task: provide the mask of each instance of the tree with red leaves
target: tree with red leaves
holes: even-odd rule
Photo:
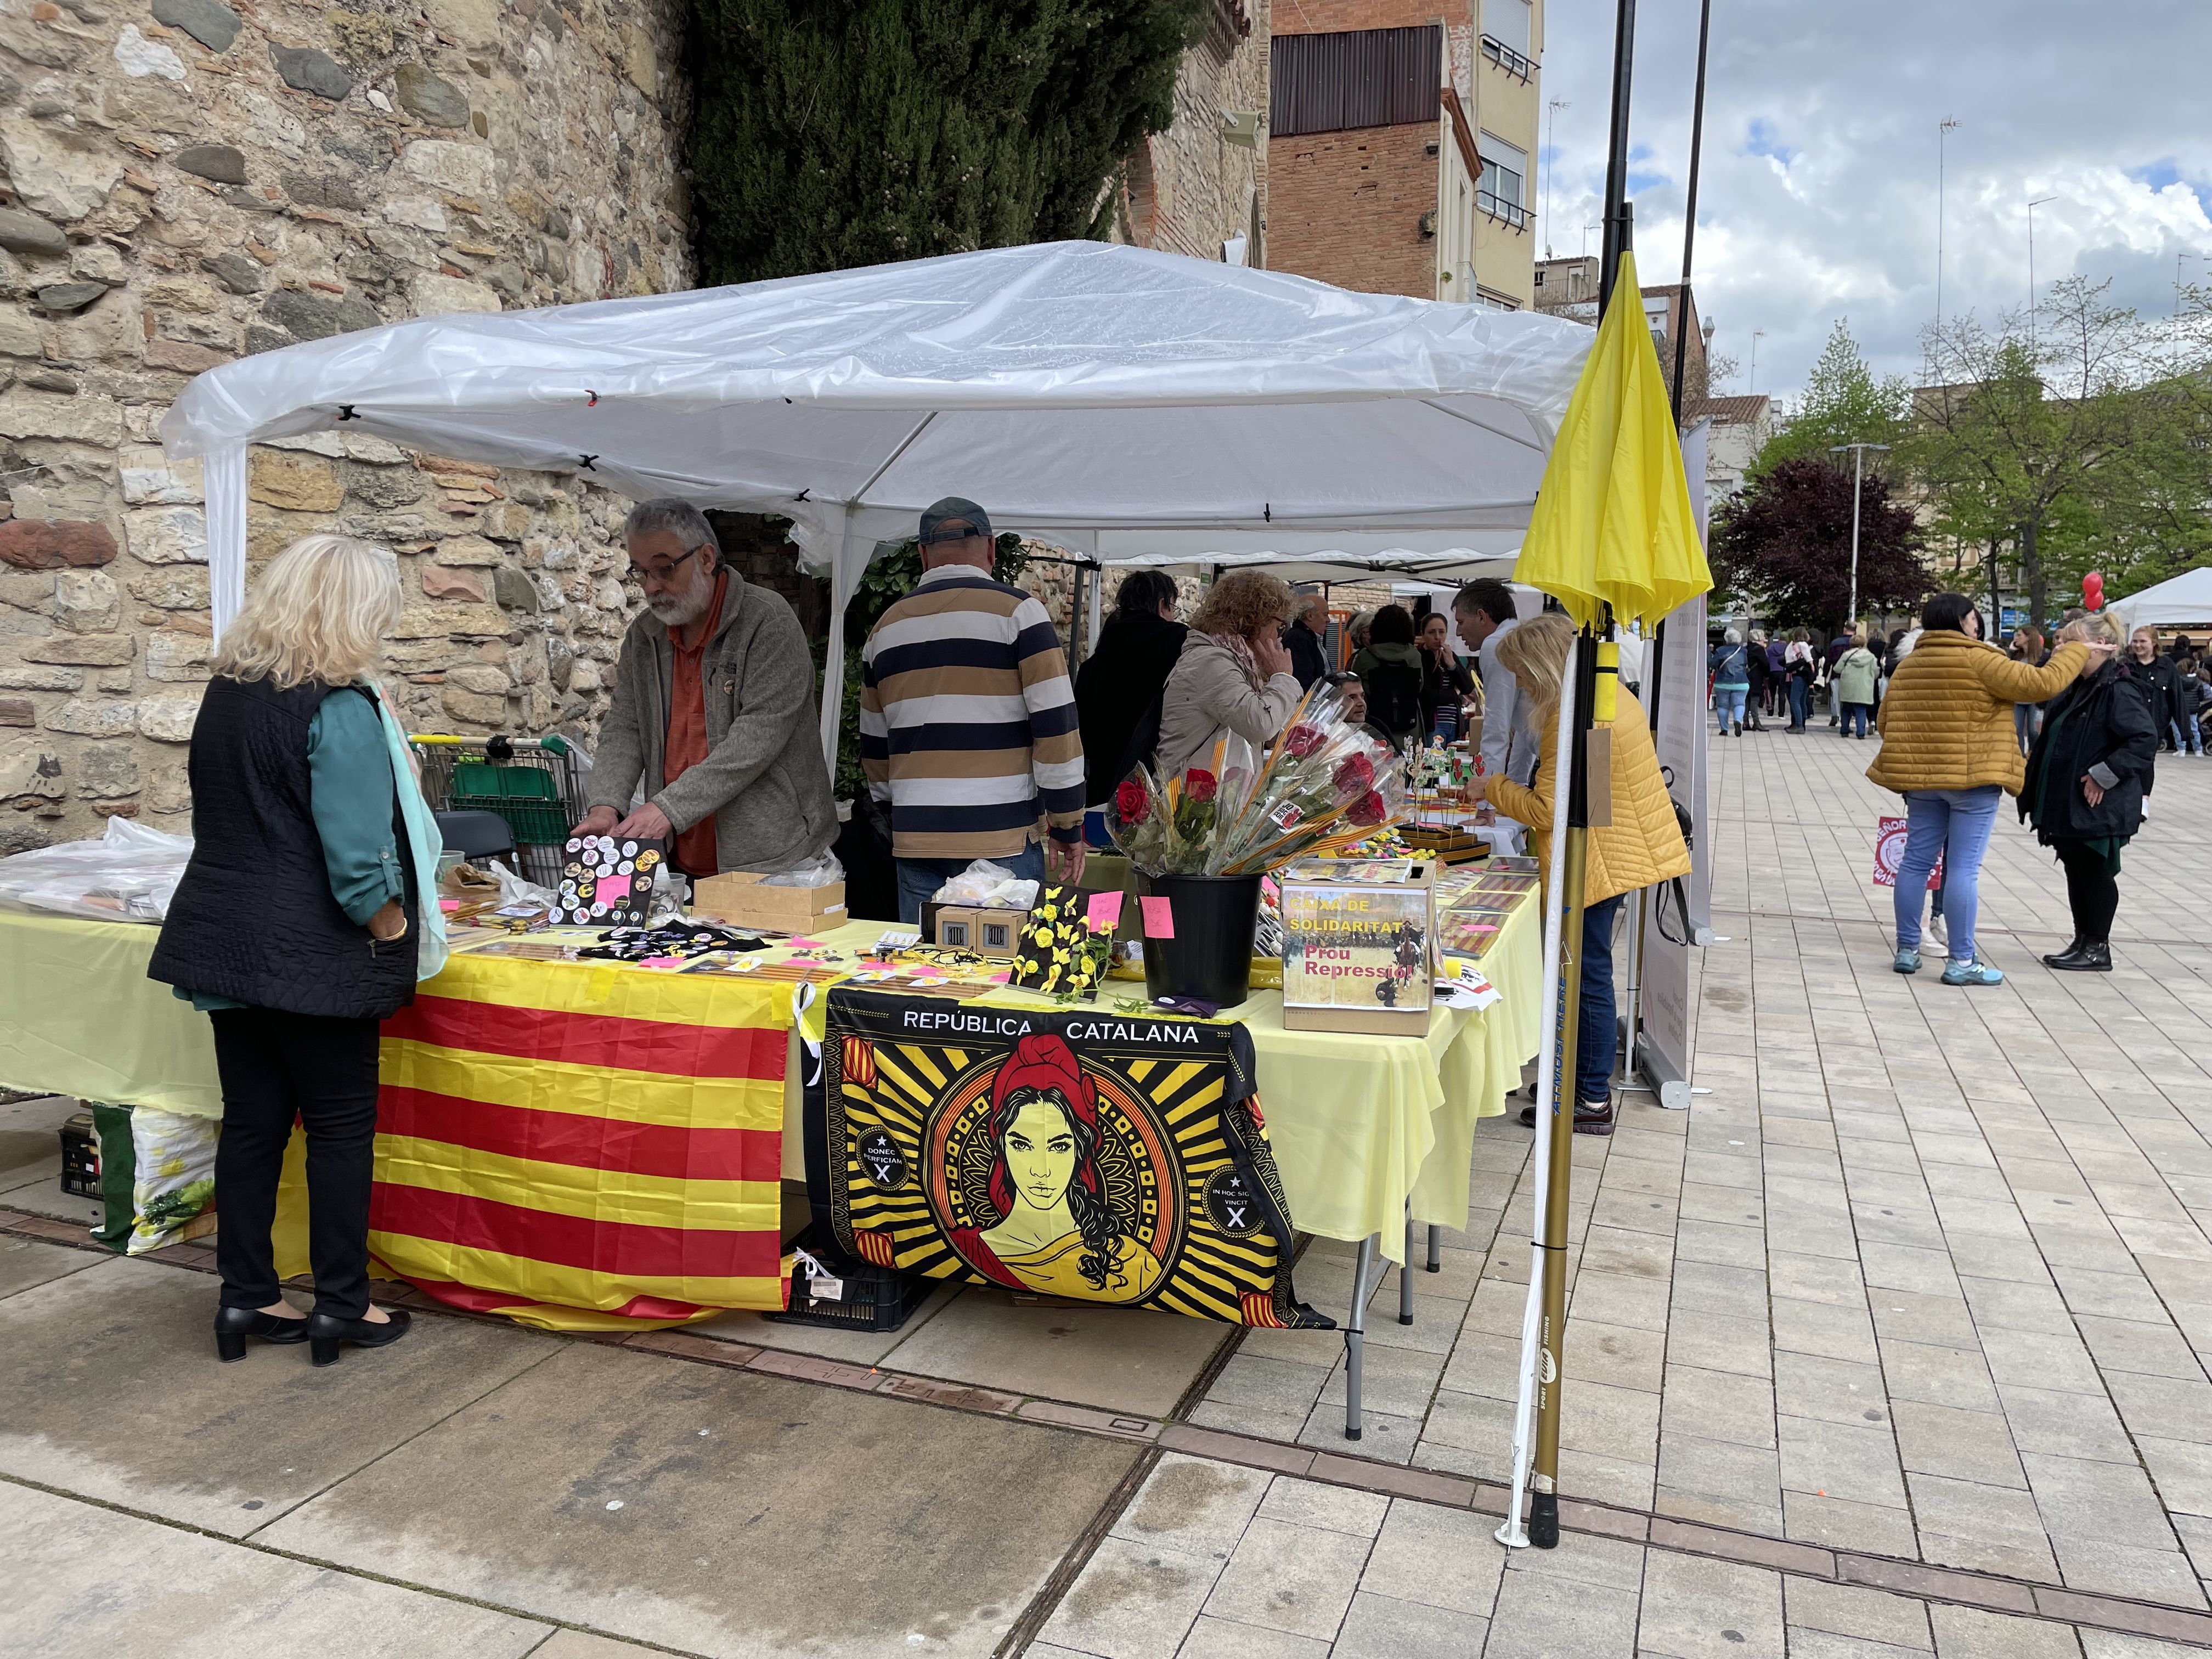
[[[1711,562],[1722,586],[1753,602],[1782,626],[1828,629],[1844,618],[1850,605],[1853,477],[1821,459],[1802,458],[1782,462],[1753,480],[1740,495],[1723,503],[1715,514],[1711,538]],[[1923,539],[1911,510],[1893,502],[1882,475],[1869,471],[1863,481],[1859,534],[1858,592],[1863,612],[1916,604],[1929,590],[1930,578],[1922,558]]]

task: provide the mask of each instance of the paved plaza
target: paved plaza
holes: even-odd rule
[[[730,1316],[695,1331],[592,1341],[428,1311],[405,1344],[319,1372],[281,1349],[220,1368],[205,1350],[213,1285],[204,1245],[122,1261],[80,1244],[89,1207],[58,1192],[52,1101],[0,1108],[0,1655],[1031,1655],[1036,1659],[1835,1656],[2154,1659],[2212,1644],[2212,763],[2162,757],[2150,825],[2126,855],[2112,975],[2057,975],[2036,960],[2068,938],[2059,873],[2006,813],[1983,878],[1982,951],[2008,981],[1972,990],[1892,972],[1888,893],[1869,884],[1875,817],[1900,809],[1860,775],[1875,748],[1819,726],[1717,744],[1712,769],[1715,944],[1703,957],[1692,1109],[1671,1115],[1631,1094],[1613,1139],[1577,1140],[1559,1549],[1507,1553],[1494,1543],[1528,1252],[1528,1131],[1494,1119],[1477,1134],[1472,1210],[1400,1325],[1395,1273],[1370,1306],[1362,1439],[1345,1440],[1341,1339],[941,1291],[902,1332],[870,1338]],[[1352,1247],[1316,1239],[1298,1264],[1300,1295],[1342,1318]]]

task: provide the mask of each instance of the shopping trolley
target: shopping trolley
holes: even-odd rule
[[[557,735],[539,738],[410,733],[410,743],[418,760],[424,797],[433,811],[489,811],[505,819],[512,830],[520,875],[540,886],[558,888],[565,841],[586,811],[571,745]]]

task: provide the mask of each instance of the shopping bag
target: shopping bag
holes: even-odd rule
[[[1873,884],[1879,887],[1895,887],[1907,840],[1908,818],[1886,816],[1878,818]],[[1927,883],[1928,890],[1933,891],[1941,887],[1943,860],[1940,851]]]

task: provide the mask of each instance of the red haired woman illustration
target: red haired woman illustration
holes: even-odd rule
[[[1159,1276],[1159,1263],[1143,1246],[1124,1234],[1105,1196],[1097,1158],[1101,1132],[1096,1091],[1065,1041],[1054,1034],[1024,1036],[995,1076],[987,1131],[994,1151],[988,1194],[1000,1218],[989,1227],[952,1229],[953,1244],[973,1267],[1000,1284],[1082,1300],[1128,1302],[1146,1296]]]

